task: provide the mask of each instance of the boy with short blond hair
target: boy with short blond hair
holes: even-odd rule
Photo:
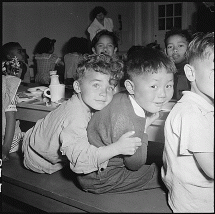
[[[168,202],[173,212],[192,212],[208,212],[206,213],[214,212],[214,33],[198,33],[189,45],[186,54],[188,64],[186,64],[184,69],[187,78],[190,82],[191,86],[191,91],[184,91],[182,97],[173,108],[167,118],[165,124],[165,144],[163,156],[164,165],[162,169],[162,178],[169,191],[168,196]]]

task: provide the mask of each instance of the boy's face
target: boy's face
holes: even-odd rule
[[[83,78],[80,82],[76,81],[75,81],[73,85],[75,90],[78,94],[79,98],[83,101],[87,108],[91,109],[100,110],[110,103],[112,99],[115,92],[115,87],[109,83],[110,77],[110,75],[100,73],[93,70],[87,70],[84,77]]]
[[[177,64],[185,60],[185,53],[187,49],[188,43],[185,37],[183,37],[179,35],[173,35],[168,38],[167,43],[166,52],[168,56],[172,57],[173,61]]]
[[[204,59],[196,59],[193,64],[195,75],[195,82],[197,89],[197,93],[204,98],[206,98],[207,101],[208,99],[208,97],[212,99],[214,99],[214,52],[212,51],[210,55]]]
[[[17,45],[17,46],[13,48],[10,52],[8,56],[9,61],[10,60],[16,56],[19,61],[24,61],[25,59],[25,54],[22,49],[22,47]]]
[[[134,77],[132,81],[128,80],[125,81],[125,86],[126,88],[139,105],[146,111],[151,113],[155,113],[161,110],[162,106],[165,104],[172,98],[173,94],[173,83],[174,85],[173,78],[174,74],[172,73],[167,73],[166,69],[164,68],[160,68],[157,73],[145,73]],[[126,81],[130,81],[130,89],[128,89],[129,84],[127,85]]]
[[[92,50],[94,54],[97,54],[104,53],[110,56],[112,56],[116,53],[117,49],[117,47],[115,47],[113,43],[112,38],[108,37],[110,36],[104,35],[103,36],[102,35],[97,43],[96,42],[95,49],[93,46]]]

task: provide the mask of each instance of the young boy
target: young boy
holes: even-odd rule
[[[177,69],[177,73],[175,74],[174,89],[174,93],[173,98],[174,98],[178,100],[180,99],[182,95],[182,91],[186,90],[190,90],[190,86],[188,82],[184,73],[184,66],[186,63],[186,59],[185,55],[187,48],[188,45],[191,40],[191,36],[189,32],[186,30],[182,30],[174,28],[173,29],[169,31],[166,33],[164,43],[165,41],[165,49],[166,53],[175,63]]]
[[[99,169],[106,166],[109,158],[121,154],[133,154],[137,147],[141,145],[140,139],[129,137],[135,133],[127,133],[120,138],[115,144],[106,147],[98,148],[89,144],[86,131],[89,120],[91,119],[92,113],[103,108],[112,100],[116,84],[122,75],[123,63],[119,60],[103,54],[97,55],[83,56],[83,59],[79,62],[77,70],[77,77],[73,84],[74,89],[76,93],[68,101],[64,102],[56,109],[48,114],[45,118],[38,120],[34,127],[27,131],[23,141],[24,163],[25,167],[39,173],[48,173],[50,174],[59,170],[69,161],[70,163],[70,168],[77,173],[88,173]]]
[[[160,187],[158,176],[158,170],[154,163],[146,166],[148,138],[146,131],[147,127],[159,116],[159,112],[164,104],[165,104],[172,98],[173,92],[173,77],[176,70],[174,63],[163,53],[158,50],[150,48],[139,48],[131,54],[126,64],[127,79],[125,81],[125,86],[128,91],[120,92],[114,95],[112,102],[100,111],[95,113],[90,122],[88,128],[88,137],[90,144],[100,147],[107,145],[111,145],[124,133],[128,131],[135,131],[135,136],[141,138],[142,146],[138,148],[134,155],[120,155],[110,159],[106,170],[99,170],[86,175],[78,175],[78,179],[83,190],[95,193],[120,192],[120,193],[131,192]]]
[[[188,46],[187,55],[188,64],[185,65],[185,73],[187,78],[191,84],[191,91],[184,91],[182,97],[173,108],[167,118],[165,125],[165,146],[163,156],[164,164],[162,170],[162,178],[169,191],[168,196],[168,202],[173,212],[182,212],[186,213],[203,212],[214,212],[214,33],[203,34],[199,33]]]

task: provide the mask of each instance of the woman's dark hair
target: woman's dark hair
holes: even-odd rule
[[[49,53],[49,52],[52,48],[55,45],[53,44],[57,41],[54,39],[50,39],[46,37],[45,37],[41,39],[36,46],[33,53],[36,54]]]
[[[171,30],[166,32],[164,41],[165,45],[166,48],[167,46],[167,41],[169,37],[175,35],[179,35],[183,37],[187,40],[188,44],[192,39],[192,36],[189,32],[188,30],[183,30],[176,28],[172,28]]]
[[[113,41],[114,46],[118,48],[118,37],[115,35],[116,34],[107,30],[102,30],[98,32],[93,39],[91,43],[91,47],[95,47],[101,36],[106,35],[111,37]]]
[[[107,13],[106,9],[100,6],[97,6],[91,11],[90,16],[90,20],[93,21],[99,13],[103,13],[106,17]]]

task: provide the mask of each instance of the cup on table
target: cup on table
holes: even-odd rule
[[[45,96],[51,99],[52,102],[58,102],[60,100],[65,98],[65,84],[60,84],[56,85],[49,85],[49,88],[44,91],[44,96]],[[50,94],[50,95],[47,93],[49,90]]]

